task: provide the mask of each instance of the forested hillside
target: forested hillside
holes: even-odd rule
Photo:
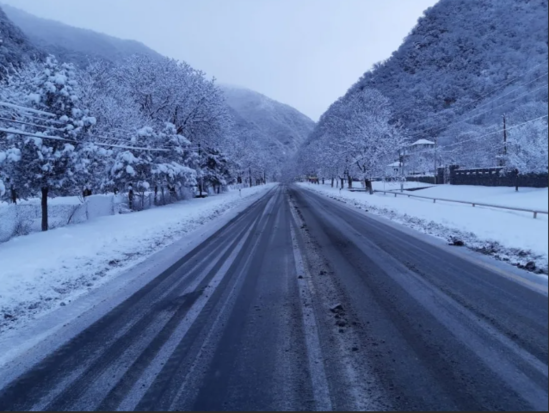
[[[369,106],[356,105],[359,95],[378,93],[385,97],[390,111],[387,123],[398,128],[405,144],[424,139],[438,143],[438,149],[439,165],[457,164],[474,167],[488,167],[501,165],[518,168],[523,172],[547,170],[547,100],[548,16],[546,0],[441,0],[437,5],[428,9],[398,50],[387,60],[376,65],[361,78],[348,92],[325,113],[310,140],[313,144],[307,151],[313,150],[315,142],[324,139],[328,142],[341,131],[341,116],[369,111]],[[506,123],[508,143],[503,142],[504,114]],[[392,156],[392,161],[399,159],[396,149]]]
[[[20,29],[9,20],[3,10],[0,7],[0,80],[13,70],[19,68],[23,64],[28,62],[32,56],[37,54],[37,52]]]
[[[137,54],[153,58],[161,58],[158,53],[139,42],[131,40],[124,40],[89,30],[74,27],[55,21],[38,17],[16,8],[7,5],[3,5],[7,17],[24,32],[29,39],[39,48],[48,53],[56,55],[62,61],[67,61],[75,63],[83,67],[97,59],[103,59],[113,62],[119,61]]]
[[[234,120],[234,134],[239,137],[243,145],[243,150],[258,153],[258,158],[253,162],[272,165],[271,169],[275,169],[280,173],[287,160],[295,155],[298,149],[305,141],[314,128],[314,122],[302,113],[291,107],[273,100],[259,93],[247,89],[230,86],[221,86]]]
[[[252,91],[218,86],[209,76],[185,63],[163,57],[135,42],[128,42],[38,18],[10,8],[10,13],[29,35],[43,55],[42,59],[31,59],[32,43],[2,14],[0,24],[7,37],[1,49],[7,61],[18,67],[0,83],[0,198],[12,202],[27,198],[41,197],[44,203],[42,229],[48,229],[47,200],[52,197],[114,192],[128,194],[130,209],[143,208],[147,198],[175,200],[194,187],[199,195],[221,190],[228,185],[236,183],[255,185],[279,178],[284,166],[314,127],[314,122],[296,110]]]

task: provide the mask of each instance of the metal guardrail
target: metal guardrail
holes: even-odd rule
[[[468,201],[451,200],[449,199],[428,197],[415,195],[399,192],[392,191],[374,190],[375,193],[392,194],[396,197],[400,196],[404,196],[410,198],[415,198],[431,200],[435,203],[439,201],[471,205],[474,207],[478,206],[501,209],[532,213],[535,220],[539,214],[549,215],[549,211],[536,210],[498,205],[481,203]]]

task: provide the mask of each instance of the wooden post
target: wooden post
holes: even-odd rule
[[[438,141],[438,137],[435,138],[434,157],[434,183],[436,186],[437,182],[437,153]]]
[[[48,188],[46,187],[42,187],[41,190],[41,204],[42,216],[41,227],[42,231],[48,231],[49,227],[48,218]]]
[[[503,128],[504,134],[504,141],[503,139],[504,145],[504,156],[506,156],[508,152],[507,149],[507,132],[506,121],[506,117],[507,116],[503,115],[503,122],[504,130]]]

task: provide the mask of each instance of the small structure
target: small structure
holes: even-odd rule
[[[403,175],[428,175],[430,176],[435,174],[436,164],[435,158],[436,156],[436,143],[426,139],[419,139],[402,150],[400,154],[401,159],[404,165],[402,167],[403,171],[402,172]]]
[[[402,165],[400,161],[396,161],[386,166],[386,171],[385,173],[386,177],[391,178],[402,176]]]
[[[424,151],[430,149],[434,149],[435,147],[435,142],[425,139],[420,139],[410,145],[408,149],[410,154],[411,154]]]

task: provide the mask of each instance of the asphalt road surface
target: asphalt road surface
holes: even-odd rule
[[[281,186],[271,191],[208,240],[94,324],[4,388],[0,390],[0,410],[405,410],[548,410],[548,297],[482,266],[346,206],[299,188]]]

